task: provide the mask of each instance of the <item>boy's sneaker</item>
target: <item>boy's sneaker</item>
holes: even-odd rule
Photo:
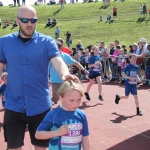
[[[90,100],[89,94],[86,92],[84,94],[87,100]]]
[[[120,97],[119,95],[116,95],[115,102],[117,105],[119,103]]]
[[[143,116],[142,112],[139,110],[138,112],[137,110],[137,115],[142,116]]]
[[[99,100],[104,101],[104,100],[102,96],[103,95],[99,95]]]

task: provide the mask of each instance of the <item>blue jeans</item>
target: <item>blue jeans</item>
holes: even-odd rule
[[[108,63],[110,64],[111,74],[112,72],[112,78],[115,78],[116,77],[116,73],[114,67],[115,69],[116,64],[112,62]]]
[[[66,38],[66,43],[69,48],[70,46],[70,38]]]

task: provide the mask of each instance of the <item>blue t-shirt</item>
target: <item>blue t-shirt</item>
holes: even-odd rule
[[[85,65],[87,63],[85,62],[86,56],[85,55],[81,55],[80,60],[80,64]]]
[[[8,83],[7,88],[5,93],[6,101],[5,108],[9,110],[26,114],[27,116],[31,116],[39,114],[44,112],[49,109],[53,105],[50,99],[50,95],[48,83],[48,65],[50,60],[55,57],[60,55],[58,48],[54,39],[49,36],[44,35],[35,31],[32,37],[29,41],[25,42],[21,40],[19,36],[19,32],[7,35],[0,38],[0,62],[6,64],[7,68],[8,76]]]
[[[37,129],[37,131],[52,131],[56,130],[62,126],[63,125],[68,124],[70,129],[70,133],[62,136],[51,138],[50,141],[49,146],[49,150],[80,150],[81,148],[82,136],[88,136],[89,134],[88,125],[87,120],[85,115],[80,109],[76,109],[76,111],[67,111],[58,106],[57,108],[49,112],[41,123]]]
[[[52,83],[62,83],[63,81],[60,77],[58,73],[57,73],[55,69],[52,65],[53,64],[49,63],[50,78],[50,79]],[[62,52],[61,55],[61,56],[63,60],[67,66],[71,64],[74,64],[76,62],[71,56],[67,54]]]
[[[135,79],[135,81],[132,81],[128,79],[125,79],[125,85],[129,85],[133,86],[137,85],[137,78],[138,66],[136,65],[128,64],[123,71],[123,73],[124,71],[126,75],[130,77],[134,77]]]
[[[96,75],[97,74],[101,73],[101,71],[100,64],[96,64],[94,67],[90,68],[89,69],[89,77],[92,76]],[[89,65],[95,64],[95,62],[100,61],[100,55],[98,54],[99,55],[94,56],[96,55],[91,55],[89,59]]]

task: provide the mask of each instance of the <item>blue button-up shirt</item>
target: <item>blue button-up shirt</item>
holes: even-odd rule
[[[55,42],[51,37],[35,32],[34,33],[33,37],[26,43],[21,40],[18,35],[20,33],[15,33],[7,35],[1,38],[0,39],[0,63],[7,63],[8,79],[8,84],[5,95],[6,99],[6,103],[5,108],[17,112],[26,113],[27,116],[31,116],[42,113],[50,108],[52,104],[50,98],[50,94],[48,84],[48,65],[50,60],[55,57],[60,55],[60,53]]]

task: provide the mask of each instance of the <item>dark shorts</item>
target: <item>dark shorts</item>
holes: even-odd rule
[[[35,133],[37,128],[46,115],[50,110],[50,109],[40,114],[32,116],[27,116],[24,114],[5,109],[4,120],[4,134],[5,140],[7,143],[7,148],[10,149],[22,147],[24,144],[24,138],[26,130],[26,128],[27,126],[29,131],[31,142],[32,144],[36,146],[43,147],[48,147],[49,143],[49,139],[47,140],[37,140],[35,137]]]
[[[131,94],[136,96],[137,94],[137,86],[135,85],[136,86],[132,85],[134,86],[130,85],[125,85],[125,96],[129,96],[130,92]]]
[[[99,73],[93,76],[89,76],[90,79],[93,79],[99,76],[101,76],[101,73]]]
[[[113,12],[113,16],[117,16],[117,12]]]

